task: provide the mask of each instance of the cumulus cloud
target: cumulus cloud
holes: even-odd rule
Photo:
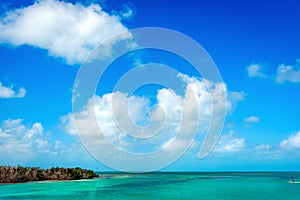
[[[121,22],[120,16],[111,15],[102,10],[99,5],[93,4],[86,6],[79,4],[74,4],[56,0],[39,0],[32,5],[7,12],[0,20],[0,42],[11,44],[15,46],[25,45],[29,45],[47,50],[50,55],[64,59],[68,64],[77,64],[82,62],[86,57],[97,45],[113,36],[122,32],[124,35],[116,40],[125,40],[131,38],[131,35],[126,27]],[[101,51],[101,56],[105,57],[109,56],[112,50],[112,45],[118,41],[110,40]],[[131,15],[129,7],[126,13],[124,13],[124,17],[128,17]]]
[[[289,65],[285,65],[281,64],[277,69],[276,79],[276,82],[281,83],[288,82],[299,83],[300,81],[300,60],[299,58],[294,66]]]
[[[108,150],[104,140],[109,140],[116,148],[120,148],[129,152],[142,153],[150,152],[161,149],[167,152],[174,152],[183,150],[188,145],[192,144],[193,140],[189,140],[196,130],[197,133],[204,133],[210,124],[213,109],[216,116],[222,116],[222,108],[231,109],[233,108],[232,104],[235,104],[245,96],[236,92],[233,93],[234,98],[229,99],[225,102],[221,99],[222,95],[227,95],[232,94],[227,89],[225,83],[216,83],[206,80],[180,74],[178,75],[186,84],[185,92],[182,96],[175,93],[172,89],[164,88],[157,91],[156,98],[157,104],[153,107],[150,100],[144,97],[134,95],[130,96],[126,93],[118,92],[109,93],[102,96],[96,95],[90,99],[82,111],[74,113],[69,113],[61,118],[62,125],[65,131],[70,134],[76,134],[74,123],[74,116],[76,119],[76,125],[77,129],[81,130],[80,135],[85,137],[97,150],[101,152],[100,147],[103,151]],[[245,140],[233,140],[231,146],[225,147],[229,150],[233,151],[241,147],[245,144]],[[179,130],[183,130],[183,134],[180,138],[175,139]],[[183,114],[186,118],[186,123],[182,123],[182,118]],[[96,136],[101,132],[106,138]],[[98,123],[91,123],[95,117]],[[198,109],[199,111],[198,115],[193,114]],[[108,151],[106,156],[110,156]],[[146,140],[139,138],[148,138]]]
[[[37,153],[44,152],[49,152],[49,143],[44,133],[44,129],[41,123],[35,123],[31,126],[24,125],[21,119],[8,119],[3,121],[0,127],[0,147],[1,157],[0,159],[1,163],[9,163],[7,164],[13,163],[17,164],[23,161],[29,160],[35,157]]]
[[[92,158],[85,150],[80,142],[74,137],[69,136],[68,142],[66,143],[58,139],[54,140],[50,132],[46,132],[42,124],[38,122],[28,125],[24,124],[23,119],[8,119],[0,122],[0,165],[12,165],[23,164],[36,166],[36,165],[49,167],[54,166],[58,163],[61,165],[70,166],[76,166],[84,164],[84,162],[92,162]]]
[[[252,116],[248,117],[244,119],[243,118],[243,122],[248,123],[259,123],[260,119],[259,117],[255,116]]]
[[[26,94],[26,89],[22,87],[17,90],[17,91],[13,89],[13,86],[8,87],[4,86],[0,81],[0,98],[23,98]]]
[[[248,77],[266,77],[266,75],[262,72],[262,68],[261,65],[257,64],[253,64],[249,66],[246,69],[248,73]]]
[[[280,142],[279,146],[284,149],[299,149],[300,147],[300,130],[296,135],[292,135],[286,139]]]

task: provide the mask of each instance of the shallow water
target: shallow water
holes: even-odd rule
[[[253,199],[257,200],[262,199],[291,199],[300,200],[300,184],[293,184],[289,183],[291,173],[283,173],[161,173],[139,174],[101,174],[101,178],[90,180],[51,182],[33,182],[29,183],[0,185],[0,199],[170,199],[174,200],[179,199]],[[294,173],[296,181],[300,179],[300,173]]]

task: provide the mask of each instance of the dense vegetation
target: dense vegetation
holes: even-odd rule
[[[19,166],[15,167],[7,166],[0,166],[0,183],[19,183],[31,181],[55,180],[69,180],[86,179],[90,179],[99,176],[96,174],[91,170],[82,169],[78,167],[76,168],[63,168],[55,167],[48,169],[42,169],[38,167],[25,167]]]

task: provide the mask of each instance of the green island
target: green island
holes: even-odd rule
[[[15,167],[9,166],[0,166],[0,183],[22,183],[31,181],[35,181],[58,180],[72,180],[87,179],[91,179],[99,176],[94,172],[95,171],[79,168],[80,167],[73,168],[69,168],[53,167],[49,169],[42,169],[38,167],[27,167],[19,166]]]

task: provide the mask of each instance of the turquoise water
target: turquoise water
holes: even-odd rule
[[[55,182],[33,182],[29,183],[0,185],[0,199],[158,199],[170,199],[174,200],[179,199],[253,199],[257,200],[264,199],[291,199],[300,200],[300,184],[288,184],[291,173],[152,173],[150,174],[101,174],[101,178],[92,180],[69,181]],[[296,181],[300,181],[300,173],[294,173]]]

